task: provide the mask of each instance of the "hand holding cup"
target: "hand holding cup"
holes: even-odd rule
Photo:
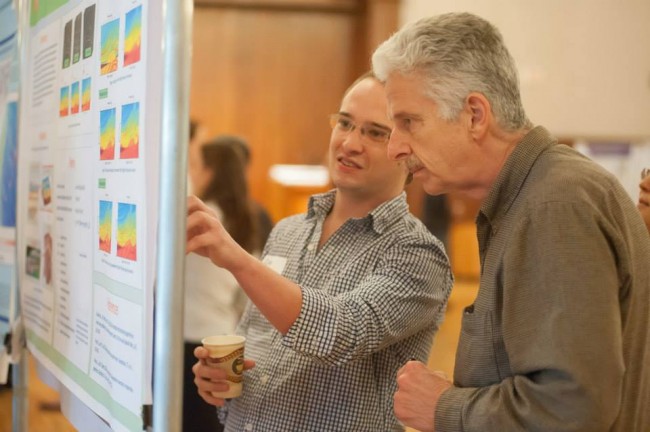
[[[223,406],[225,399],[237,397],[242,393],[243,370],[251,369],[256,364],[251,360],[244,360],[243,355],[244,337],[232,335],[223,336],[213,336],[202,339],[203,346],[195,349],[194,354],[199,361],[192,368],[195,377],[194,381],[198,389],[198,393],[207,403],[217,406]]]

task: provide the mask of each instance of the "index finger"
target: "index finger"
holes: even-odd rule
[[[187,202],[186,200],[188,214],[198,210],[203,210],[207,209],[207,208],[203,202],[197,197],[193,195],[188,197],[187,198]]]

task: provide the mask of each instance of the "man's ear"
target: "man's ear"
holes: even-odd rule
[[[480,138],[488,131],[491,112],[491,107],[489,102],[483,94],[474,92],[468,95],[466,99],[466,107],[470,114],[470,133],[476,138]]]

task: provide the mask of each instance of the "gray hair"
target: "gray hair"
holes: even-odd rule
[[[463,108],[465,99],[470,92],[482,93],[490,103],[497,122],[504,130],[513,131],[531,127],[521,102],[518,77],[514,61],[507,49],[500,33],[492,24],[477,16],[467,13],[449,13],[419,20],[407,25],[378,47],[372,57],[373,71],[380,81],[385,81],[392,72],[422,77],[425,83],[424,94],[436,102],[441,118],[448,121],[456,119]]]

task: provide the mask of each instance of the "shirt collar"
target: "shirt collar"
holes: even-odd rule
[[[359,221],[368,224],[378,233],[382,233],[397,220],[402,218],[408,214],[409,208],[406,199],[406,193],[402,192],[397,196],[381,204],[370,212],[364,217],[357,220]],[[309,201],[306,219],[316,218],[319,220],[323,220],[331,210],[334,204],[336,193],[336,188],[324,193],[311,196]]]
[[[506,214],[517,196],[531,169],[537,158],[549,148],[558,142],[543,126],[537,126],[525,135],[509,156],[491,188],[485,200],[481,206],[480,211],[493,226],[498,224],[499,220]]]

